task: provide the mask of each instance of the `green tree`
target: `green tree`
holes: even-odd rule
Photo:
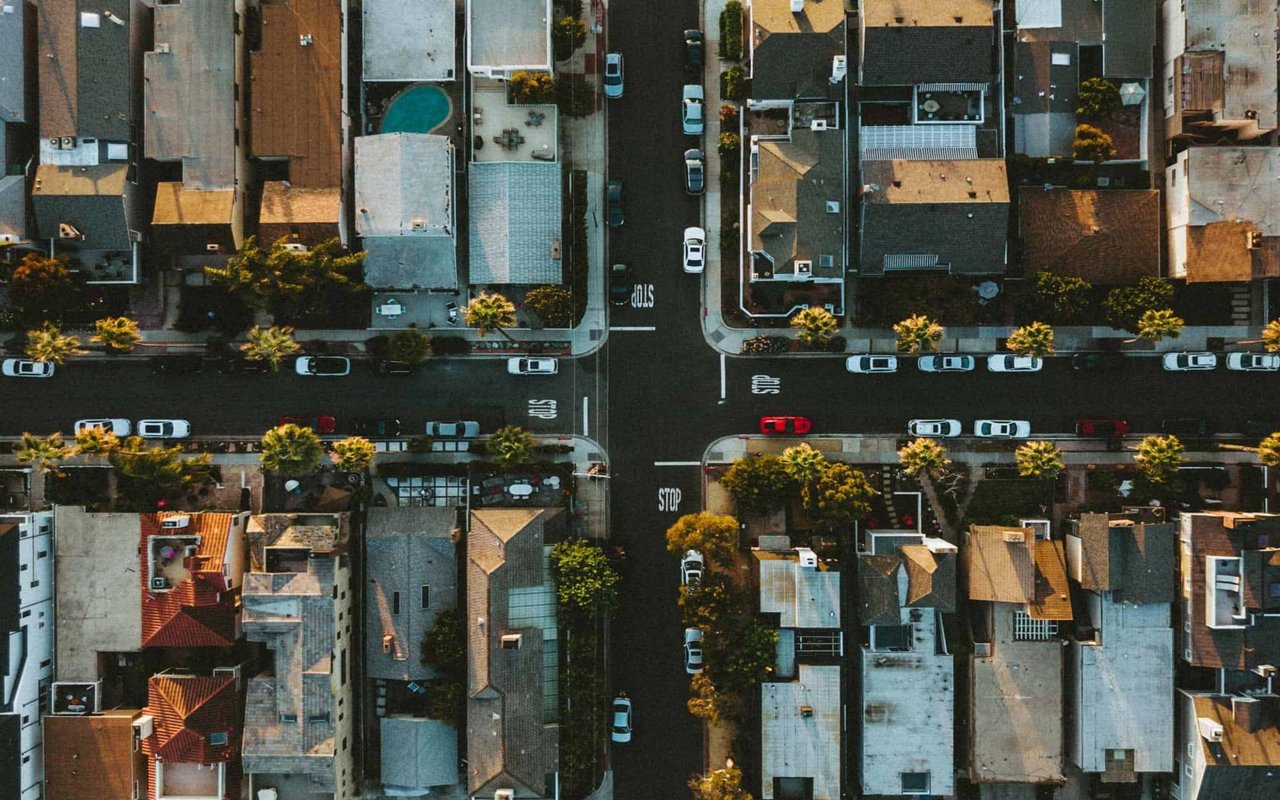
[[[1135,285],[1115,287],[1111,290],[1104,301],[1108,324],[1112,327],[1139,334],[1138,322],[1147,310],[1169,309],[1172,301],[1174,290],[1172,285],[1160,278],[1148,276],[1141,278]]]
[[[685,626],[702,628],[718,639],[725,639],[729,637],[744,609],[750,608],[751,599],[745,590],[732,582],[721,572],[706,572],[701,581],[694,585],[680,587],[678,601]]]
[[[36,253],[28,253],[13,271],[9,281],[9,298],[11,303],[20,310],[22,318],[29,321],[39,321],[58,317],[75,302],[76,288],[65,260],[58,258],[48,258]]]
[[[467,648],[466,634],[462,612],[457,608],[444,610],[438,613],[433,624],[422,641],[421,650],[421,662],[441,675],[460,678],[465,677]]]
[[[141,339],[141,335],[138,323],[134,320],[127,317],[106,317],[95,322],[96,333],[89,339],[92,343],[105,346],[108,350],[118,352],[131,352]]]
[[[1110,80],[1095,77],[1084,80],[1079,86],[1077,115],[1084,117],[1103,117],[1118,111],[1122,106],[1122,100],[1117,85]]]
[[[944,333],[944,327],[925,316],[915,314],[894,325],[893,329],[897,337],[897,351],[910,353],[931,352],[936,351]]]
[[[1170,309],[1161,309],[1159,310],[1148,310],[1144,312],[1138,321],[1138,336],[1133,341],[1137,339],[1145,339],[1155,342],[1168,338],[1178,338],[1185,324],[1183,319],[1179,317]]]
[[[785,449],[781,457],[788,473],[797,485],[804,487],[817,480],[824,472],[828,464],[826,457],[822,453],[805,442]]]
[[[1268,323],[1263,330],[1261,336],[1261,340],[1267,352],[1275,352],[1280,351],[1280,319],[1276,319]]]
[[[572,293],[560,285],[545,285],[535,287],[527,292],[524,302],[525,306],[532,310],[546,326],[554,328],[572,327],[575,309]]]
[[[464,686],[459,679],[436,679],[426,682],[427,700],[425,711],[427,717],[445,722],[460,729],[465,723],[467,694]]]
[[[503,329],[516,326],[516,310],[514,304],[501,294],[483,291],[463,309],[467,325],[476,329],[482,339],[488,333],[497,332],[508,339],[512,338]]]
[[[782,459],[772,453],[745,457],[736,461],[720,479],[721,486],[729,492],[740,510],[748,514],[765,514],[783,507],[790,497],[795,485]]]
[[[586,41],[587,29],[585,23],[568,15],[556,20],[552,33],[552,37],[556,60],[561,61],[567,59]]]
[[[907,474],[917,478],[939,476],[951,463],[943,446],[935,440],[921,437],[910,442],[898,451],[900,465]]]
[[[778,629],[755,619],[749,619],[729,636],[708,636],[704,647],[708,669],[723,691],[744,697],[757,691],[758,684],[773,672],[777,656]]]
[[[728,130],[722,130],[719,136],[717,149],[720,155],[726,157],[735,156],[738,152],[741,146],[741,138],[738,133]]]
[[[85,428],[75,435],[76,450],[81,454],[91,456],[107,456],[120,447],[119,437],[114,432],[102,427],[95,426]]]
[[[1018,471],[1020,476],[1030,478],[1055,478],[1064,468],[1061,450],[1050,441],[1030,441],[1019,446],[1015,452],[1015,457]]]
[[[706,671],[692,676],[690,683],[690,697],[687,702],[687,708],[690,714],[713,724],[720,722],[722,719],[735,721],[740,719],[744,710],[741,698],[719,691]]]
[[[181,491],[209,483],[213,480],[212,456],[207,453],[183,459],[184,450],[180,444],[172,447],[150,446],[139,436],[129,436],[124,439],[116,449],[109,453],[108,460],[121,476],[121,494],[130,499],[136,506],[149,507],[157,500]]]
[[[1052,327],[1042,322],[1032,322],[1013,331],[1006,341],[1007,348],[1015,354],[1042,358],[1051,355],[1054,351],[1054,341],[1055,333]]]
[[[817,521],[832,525],[845,525],[871,512],[871,501],[878,493],[866,479],[863,473],[842,462],[832,462],[827,465],[817,480],[804,486],[803,491],[804,505],[811,518]]]
[[[1274,432],[1263,439],[1256,447],[1252,447],[1230,444],[1220,444],[1219,448],[1225,450],[1243,451],[1255,453],[1258,457],[1261,464],[1270,468],[1280,467],[1280,432]]]
[[[753,800],[752,796],[742,784],[742,773],[736,766],[712,771],[704,775],[691,777],[689,784],[694,800]]]
[[[1035,318],[1045,319],[1050,322],[1064,324],[1078,321],[1088,309],[1091,302],[1092,286],[1080,277],[1060,276],[1047,271],[1037,272],[1032,280],[1026,304],[1028,312]]]
[[[56,472],[62,462],[74,455],[74,449],[66,444],[61,433],[55,433],[42,437],[25,431],[13,452],[18,463],[33,465],[47,471]]]
[[[1092,161],[1098,164],[1116,157],[1116,150],[1112,138],[1106,133],[1097,127],[1086,124],[1079,124],[1076,129],[1072,147],[1074,159]]]
[[[259,247],[256,237],[249,237],[225,267],[206,267],[205,272],[213,284],[224,287],[232,295],[251,307],[268,309],[274,314],[288,316],[329,313],[351,296],[367,289],[360,280],[364,252],[348,253],[336,237],[302,251],[286,248],[287,238],[281,237],[266,251]]]
[[[527,463],[532,460],[535,443],[532,434],[518,426],[505,426],[495,431],[488,440],[487,445],[488,452],[499,466],[506,467]]]
[[[427,360],[431,353],[431,339],[417,330],[416,326],[411,325],[410,329],[401,330],[391,334],[388,340],[388,353],[391,360],[417,365]]]
[[[261,441],[260,460],[264,468],[285,477],[292,477],[310,474],[320,466],[324,453],[324,448],[322,442],[313,430],[290,423],[275,427],[265,433]]]
[[[809,306],[794,314],[790,321],[790,326],[798,331],[797,336],[803,343],[816,347],[823,347],[831,340],[837,331],[839,324],[837,319],[831,312],[820,306]]]
[[[273,326],[263,329],[255,325],[246,333],[247,341],[240,346],[247,360],[254,361],[267,361],[274,370],[278,371],[281,363],[285,358],[298,354],[303,350],[293,337],[294,328],[287,326]]]
[[[585,539],[575,539],[558,542],[552,549],[550,557],[551,572],[556,588],[557,600],[559,607],[572,613],[591,615],[610,612],[617,607],[620,577],[610,565],[607,557],[599,546]]]
[[[376,449],[373,443],[364,437],[352,436],[332,444],[332,455],[336,468],[345,472],[361,472],[367,469],[373,464],[376,453]]]
[[[725,565],[730,564],[738,545],[739,522],[736,518],[726,515],[718,515],[707,512],[699,512],[681,516],[666,532],[667,551],[680,558],[688,550],[696,550],[714,562]]]
[[[48,361],[61,366],[67,358],[86,354],[81,348],[81,340],[76,336],[62,334],[59,328],[46,321],[39,329],[28,331],[24,351],[28,358],[39,361]]]
[[[1139,471],[1153,484],[1162,484],[1177,473],[1183,461],[1184,446],[1176,436],[1151,435],[1143,439],[1135,449],[1134,461]]]
[[[521,71],[514,72],[508,82],[509,88],[516,103],[539,104],[551,102],[555,96],[556,84],[554,78],[547,72]]]

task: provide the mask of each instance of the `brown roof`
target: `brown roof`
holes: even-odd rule
[[[1211,628],[1206,623],[1205,591],[1213,589],[1206,586],[1206,555],[1242,556],[1247,549],[1260,549],[1259,535],[1268,537],[1268,544],[1280,543],[1280,517],[1257,516],[1229,513],[1198,513],[1183,516],[1183,524],[1190,526],[1190,558],[1183,561],[1190,565],[1190,635],[1191,665],[1199,667],[1247,670],[1262,664],[1276,664],[1280,659],[1280,618],[1264,615],[1251,615],[1249,624],[1243,628]]]
[[[341,32],[342,4],[337,0],[294,0],[261,5],[262,31],[261,49],[250,53],[251,107],[250,112],[251,154],[258,157],[289,157],[291,183],[300,188],[339,187],[341,170],[340,132],[342,105],[340,97],[343,70]]]
[[[1074,532],[1081,540],[1080,561],[1081,587],[1091,591],[1115,591],[1126,601],[1142,603],[1174,602],[1176,590],[1176,527],[1171,523],[1146,523],[1094,513],[1081,515]]]
[[[953,612],[956,606],[956,564],[955,553],[935,553],[923,545],[903,545],[901,549],[903,563],[908,577],[906,606],[936,608],[945,612]]]
[[[927,161],[905,160],[867,161],[863,163],[863,184],[876,184],[880,190],[866,194],[862,202],[878,204],[929,204],[1008,203],[1010,198],[1006,165],[1004,159],[967,159],[963,160]]]
[[[1253,221],[1220,221],[1187,228],[1187,252],[1186,279],[1189,283],[1202,282],[1225,282],[1248,281],[1259,278],[1280,276],[1280,240],[1262,235]],[[1255,235],[1259,237],[1257,242],[1252,242]]]
[[[143,782],[143,796],[150,796],[145,792],[146,772],[143,753],[132,751],[132,721],[140,713],[135,710],[113,710],[100,715],[84,716],[64,716],[52,715],[44,717],[45,800],[84,800],[87,796],[100,800],[134,800],[134,780]]]
[[[1051,620],[1069,620],[1073,618],[1065,560],[1064,543],[1060,540],[1036,540],[1035,545],[1035,592],[1033,600],[1028,606],[1027,613],[1032,619]]]
[[[185,188],[182,183],[172,182],[158,183],[152,225],[231,224],[234,190],[205,191]]]
[[[969,598],[975,600],[1023,604],[1031,602],[1035,599],[1035,532],[1029,528],[990,526],[972,526],[968,533],[966,550],[968,570]]]
[[[208,764],[227,762],[238,758],[240,737],[243,722],[239,705],[239,696],[236,676],[224,674],[212,677],[180,675],[156,675],[148,681],[148,707],[144,710],[154,718],[154,734],[143,742],[143,751],[162,762]],[[216,733],[226,733],[226,741],[220,745],[210,744],[209,736]]]
[[[121,163],[110,163],[92,166],[62,166],[43,164],[38,166],[32,192],[33,196],[104,196],[117,197],[123,194],[127,183],[128,165]]]
[[[77,54],[78,0],[42,0],[38,17],[38,31],[40,56],[37,60],[39,72],[40,132],[41,137],[69,136],[77,134],[78,63]]]
[[[1178,99],[1180,110],[1220,111],[1224,108],[1225,85],[1224,75],[1225,53],[1221,50],[1206,52],[1187,52],[1176,57],[1175,61],[1181,61],[1179,72],[1182,90]]]
[[[1237,722],[1233,713],[1231,697],[1219,695],[1191,694],[1192,701],[1197,719],[1209,719],[1222,726],[1222,738],[1220,742],[1209,742],[1196,731],[1188,732],[1198,743],[1209,766],[1280,766],[1280,730],[1277,726],[1274,715],[1256,730],[1251,732]],[[1272,696],[1258,700],[1274,707],[1277,698]],[[1260,793],[1253,796],[1261,798],[1264,794]]]
[[[302,188],[283,182],[268,182],[264,184],[259,216],[260,225],[317,223],[337,225],[342,191],[338,188]]]
[[[1095,284],[1132,284],[1143,276],[1159,276],[1160,228],[1159,193],[1155,190],[1109,190],[1105,191],[1023,188],[1019,191],[1020,231],[1024,244],[1026,262],[1036,269],[1081,278]]]
[[[204,512],[190,515],[190,526],[178,534],[196,533],[201,537],[196,555],[183,559],[190,577],[168,591],[152,592],[149,585],[150,575],[148,568],[150,538],[172,533],[159,527],[163,518],[176,515],[141,514],[140,573],[142,599],[142,644],[146,647],[210,647],[233,646],[237,640],[238,591],[230,588],[222,570],[234,513]]]
[[[897,555],[878,555],[862,554],[859,559],[860,591],[858,595],[861,606],[859,616],[860,625],[897,624],[901,621],[897,577],[901,561]]]
[[[936,2],[929,0],[879,0],[863,4],[864,23],[865,27],[921,27],[990,26],[993,22],[993,13],[991,4],[982,0],[943,0]]]

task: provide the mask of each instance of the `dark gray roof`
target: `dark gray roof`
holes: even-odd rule
[[[384,786],[411,789],[423,789],[436,786],[452,786],[458,782],[457,732],[453,726],[444,722],[427,718],[393,715],[381,719],[381,779]]]
[[[923,545],[904,545],[901,549],[904,567],[907,571],[908,581],[907,606],[918,608],[935,608],[943,612],[954,612],[956,608],[957,553],[934,553]]]
[[[969,203],[907,204],[864,203],[860,265],[860,275],[879,276],[885,274],[884,256],[921,254],[938,257],[938,263],[948,265],[951,274],[1000,274],[1004,272],[1008,211],[1008,203]]]
[[[1015,99],[1011,110],[1016,114],[1075,113],[1079,80],[1078,45],[1074,42],[1025,42],[1019,41],[1014,52],[1015,65],[1013,90]],[[1069,58],[1069,64],[1052,64],[1055,55]]]
[[[26,214],[26,178],[21,175],[0,177],[0,234],[7,234],[25,238],[27,233]],[[4,136],[0,135],[0,145],[2,145]],[[0,131],[5,127],[0,124]]]
[[[366,283],[373,288],[402,290],[423,289],[453,290],[458,287],[456,255],[456,242],[452,237],[438,236],[370,236],[363,239],[366,256],[363,266]]]
[[[967,26],[911,27],[866,27],[862,63],[862,84],[869,86],[890,86],[934,82],[991,82],[995,77],[995,27]]]
[[[858,617],[860,625],[898,624],[901,620],[897,576],[901,561],[898,555],[864,555],[859,557],[860,590],[859,594],[860,606]]]
[[[132,63],[130,41],[130,0],[81,0],[78,11],[99,14],[99,27],[78,26],[77,43],[77,124],[75,133],[77,137],[130,141]],[[108,13],[125,24],[113,23]]]
[[[17,13],[0,14],[0,129],[7,122],[24,122],[26,117],[24,76],[26,65],[26,59],[23,5],[17,5]],[[0,145],[0,159],[4,156],[4,149]]]
[[[1084,514],[1074,525],[1074,532],[1081,540],[1081,587],[1094,591],[1115,591],[1121,600],[1137,603],[1168,603],[1174,601],[1176,592],[1176,562],[1177,532],[1174,523],[1135,523],[1122,519],[1112,519],[1106,514]]]
[[[1156,5],[1145,0],[1106,0],[1102,3],[1103,51],[1103,75],[1110,78],[1150,78],[1153,73],[1155,35],[1157,30]]]
[[[128,165],[114,163],[85,167],[59,167],[42,164],[37,170],[37,177],[32,192],[32,201],[37,221],[39,237],[45,239],[58,238],[60,223],[70,223],[85,237],[79,249],[128,251],[131,247],[126,205],[133,186],[124,180]]]
[[[832,71],[833,56],[845,54],[844,37],[844,26],[830,33],[782,33],[770,35],[753,49],[751,93],[754,99],[804,99],[827,98],[831,92],[838,92],[838,96],[843,96],[843,87],[829,82]]]

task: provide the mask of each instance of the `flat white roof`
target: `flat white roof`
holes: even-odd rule
[[[363,0],[363,81],[445,81],[455,79],[454,68],[456,60],[455,7],[453,0]]]
[[[815,568],[802,568],[796,558],[763,558],[759,560],[760,578],[760,609],[762,613],[780,613],[780,628],[840,628],[840,573],[835,571],[820,571]]]
[[[1016,0],[1016,20],[1018,28],[1062,28],[1062,0]]]
[[[1247,112],[1254,112],[1259,126],[1265,130],[1277,126],[1277,94],[1276,44],[1273,35],[1276,25],[1276,8],[1274,3],[1258,3],[1253,0],[1188,0],[1185,5],[1185,52],[1219,51],[1223,53],[1224,95],[1220,118],[1228,120],[1245,120]],[[1165,57],[1172,59],[1182,53],[1169,51]]]
[[[551,71],[551,41],[550,36],[551,0],[468,0],[467,51],[468,68],[479,74],[521,69]]]
[[[356,231],[361,236],[454,236],[453,148],[447,136],[411,133],[390,133],[355,138],[355,169]]]
[[[840,667],[801,664],[797,682],[765,682],[761,686],[762,740],[762,800],[774,800],[773,784],[775,778],[811,778],[813,783],[812,800],[838,800],[841,796],[840,772],[841,736]]]

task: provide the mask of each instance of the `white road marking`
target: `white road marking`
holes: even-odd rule
[[[584,437],[589,435],[589,396],[584,396],[582,401],[583,411],[583,430],[582,434]]]
[[[760,395],[771,394],[780,394],[781,390],[781,378],[761,374],[751,376],[751,386],[752,394]]]
[[[726,355],[722,351],[720,354],[720,400],[724,400],[726,397]]]
[[[528,413],[530,417],[547,420],[551,420],[557,418],[557,401],[553,399],[530,399],[528,402]]]
[[[652,332],[656,331],[656,326],[610,326],[609,330],[612,332],[620,331],[639,332]]]
[[[663,487],[658,489],[658,511],[678,511],[682,497],[682,491],[678,488]]]

